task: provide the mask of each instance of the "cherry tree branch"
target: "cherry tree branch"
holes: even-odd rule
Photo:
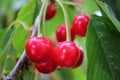
[[[26,64],[28,61],[28,59],[26,55],[26,51],[24,50],[22,55],[20,59],[19,59],[17,63],[13,69],[7,76],[2,79],[3,80],[15,80],[17,76],[21,70]],[[32,36],[36,36],[37,35],[37,31],[38,27],[37,29],[38,25],[38,17],[37,17],[34,24],[33,30],[31,34],[31,38]]]

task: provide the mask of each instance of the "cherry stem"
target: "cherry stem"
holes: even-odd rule
[[[42,25],[43,31],[43,36],[46,36],[46,30],[45,32],[46,29],[45,24],[46,12],[49,2],[47,1],[44,7],[43,16],[43,21]]]
[[[66,41],[71,41],[70,30],[69,19],[67,18],[69,18],[66,11],[64,6],[63,5],[60,0],[56,0],[61,7],[62,8],[65,20],[66,27],[66,31],[67,35],[66,33],[67,36]]]
[[[42,20],[44,8],[47,1],[48,0],[44,0],[46,1],[43,1],[40,11],[38,17],[39,15],[38,22],[38,32],[37,36],[42,37],[43,35],[41,32],[41,26],[43,21]]]
[[[74,2],[64,1],[60,1],[64,4],[74,6],[79,8],[89,15],[89,12],[80,4]]]
[[[24,66],[27,61],[28,63],[28,59],[26,55],[26,51],[24,50],[22,55],[20,59],[19,59],[17,63],[11,72],[5,77],[4,76],[2,80],[15,80],[18,74],[21,70],[23,66]],[[37,21],[38,23],[37,18],[38,18],[37,16],[34,26],[31,36],[31,37],[34,36],[38,35],[37,34],[38,25],[36,24],[38,24]]]
[[[81,8],[79,9],[84,9],[82,8],[84,7],[79,4],[74,2],[64,1],[60,1],[64,4],[75,6]]]

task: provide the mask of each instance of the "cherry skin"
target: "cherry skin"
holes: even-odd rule
[[[48,7],[46,13],[46,20],[48,20],[52,19],[55,15],[57,11],[57,8],[55,4],[51,2]]]
[[[54,51],[54,48],[52,43],[49,39],[41,37],[32,37],[30,38],[29,38],[26,44],[26,50],[27,56],[29,60],[36,63],[40,63],[48,61],[52,56]]]
[[[65,24],[63,24],[59,26],[58,27],[56,31],[56,37],[58,42],[66,41],[66,28]],[[72,41],[73,41],[75,37],[74,30],[73,32],[72,28],[70,28],[71,40]]]
[[[42,73],[47,74],[51,73],[52,72],[57,68],[57,64],[52,60],[50,60],[44,63],[35,63],[34,65],[37,70]]]
[[[87,26],[89,21],[89,17],[88,16],[83,14],[80,14],[78,15],[74,18],[72,23],[72,27],[76,35],[82,36],[82,37],[86,36]]]
[[[77,46],[74,42],[64,41],[65,42],[61,42],[56,46],[54,52],[55,50],[54,55],[54,59],[58,66],[59,65],[61,67],[70,68],[74,67],[76,63],[77,63],[80,56],[78,47]]]
[[[79,48],[80,55],[79,59],[77,63],[73,68],[77,68],[78,67],[82,64],[84,56],[84,52],[83,52],[82,48]]]

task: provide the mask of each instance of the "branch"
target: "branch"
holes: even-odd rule
[[[5,77],[1,80],[15,80],[18,74],[25,65],[25,63],[29,62],[28,61],[28,58],[27,58],[25,50],[24,50],[22,55],[20,59],[19,59],[17,63],[13,69],[8,75],[8,76]],[[38,25],[37,27],[38,23],[38,17],[37,17],[34,24],[33,30],[31,36],[32,38],[32,36],[36,36],[37,32],[37,29]]]

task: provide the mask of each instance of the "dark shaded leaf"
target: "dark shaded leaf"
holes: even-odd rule
[[[120,33],[115,29],[113,24],[108,20],[104,18],[96,17],[93,16],[90,23],[88,27],[87,37],[86,41],[87,47],[86,45],[87,49],[88,64],[87,75],[88,75],[87,80],[120,80],[120,75],[119,77],[120,71],[120,52],[119,54],[120,50]]]
[[[118,12],[118,7],[119,7],[120,9],[120,6],[118,6],[116,8],[117,1],[119,4],[120,2],[120,1],[115,0],[115,2],[113,2],[110,0],[105,0],[99,1],[101,0],[96,0],[98,4],[101,9],[107,16],[115,26],[118,30],[120,33],[120,21],[119,23],[120,17],[118,17],[120,12],[119,10]],[[102,1],[103,1],[103,2],[102,3]]]
[[[100,0],[98,1],[102,1],[108,5],[109,9],[111,9],[110,12],[112,10],[114,13],[117,19],[120,20],[120,15],[119,17],[120,11],[120,4],[119,6],[120,2],[119,0],[114,0],[114,2],[111,0]]]

